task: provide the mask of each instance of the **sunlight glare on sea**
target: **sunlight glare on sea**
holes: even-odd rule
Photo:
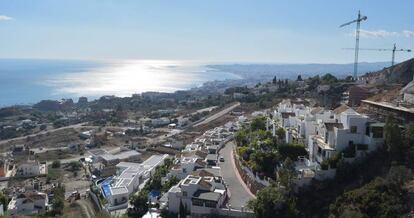
[[[186,89],[200,85],[205,81],[230,78],[236,79],[236,76],[226,73],[220,76],[215,73],[207,72],[207,68],[196,62],[162,60],[125,60],[111,63],[103,67],[99,67],[80,72],[73,72],[60,74],[47,79],[44,84],[53,88],[54,95],[92,96],[113,95],[124,97],[136,93],[148,91],[173,92],[180,89]]]

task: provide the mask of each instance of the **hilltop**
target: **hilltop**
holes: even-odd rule
[[[366,74],[360,77],[361,79],[366,80],[370,83],[376,83],[380,82],[388,84],[393,83],[398,83],[404,85],[408,84],[409,82],[413,80],[414,72],[414,58],[408,60],[395,65],[391,67],[385,68],[379,71],[366,73]]]

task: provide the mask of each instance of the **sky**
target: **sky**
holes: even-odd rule
[[[284,1],[244,0],[93,0],[0,0],[0,58],[84,59],[147,59],[190,60],[222,62],[311,63],[352,63],[354,56],[353,51],[341,49],[355,46],[354,34],[355,24],[339,29],[340,24],[356,19],[358,10],[369,18],[361,26],[360,48],[392,48],[394,42],[398,47],[414,49],[414,1],[410,0],[391,1],[387,0],[346,0],[341,1],[319,0],[288,0]],[[391,61],[391,52],[360,51],[360,62]],[[401,61],[414,57],[414,52],[397,52],[396,61]]]

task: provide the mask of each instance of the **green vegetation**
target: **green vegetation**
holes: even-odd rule
[[[53,195],[52,206],[52,210],[45,215],[54,217],[58,215],[61,215],[64,208],[65,196],[65,187],[61,184],[60,183],[55,187],[54,187],[52,191]]]
[[[359,188],[346,192],[341,196],[337,198],[335,202],[331,206],[331,213],[335,215],[342,215],[347,211],[356,211],[366,217],[403,217],[406,212],[408,212],[404,205],[407,197],[401,187],[402,184],[412,178],[412,172],[403,166],[397,166],[390,169],[389,174],[386,179],[379,177],[376,178],[367,184]]]
[[[62,171],[62,169],[58,168],[54,168],[50,166],[48,168],[47,177],[47,181],[50,182],[52,180],[57,180],[61,177]]]
[[[261,116],[257,116],[259,117],[255,117],[251,122],[251,131],[264,130],[262,131],[266,130],[266,118]]]
[[[249,203],[249,207],[254,210],[256,217],[273,217],[277,215],[282,217],[405,217],[409,212],[410,202],[406,184],[414,179],[412,171],[414,164],[414,124],[410,123],[402,129],[391,116],[387,121],[385,129],[386,143],[384,147],[370,153],[362,160],[351,163],[346,163],[342,157],[355,157],[355,150],[366,150],[366,145],[351,145],[342,152],[321,163],[321,169],[336,168],[336,178],[319,181],[312,181],[309,186],[292,191],[292,179],[296,176],[290,158],[286,159],[277,171],[278,181],[282,188],[272,185],[258,192],[257,198]],[[238,152],[244,154],[254,151],[239,146]]]
[[[401,132],[400,127],[399,127],[397,122],[393,116],[388,116],[385,124],[384,129],[385,138],[384,138],[387,149],[393,159],[397,161],[402,161],[404,158],[404,154],[405,146],[404,146]]]
[[[51,167],[54,168],[60,168],[61,164],[60,160],[55,160],[54,162],[53,160]]]
[[[80,170],[82,166],[82,164],[80,162],[76,161],[71,161],[68,165],[70,171],[75,172]]]
[[[260,218],[286,217],[298,217],[298,212],[294,206],[295,204],[295,199],[290,196],[288,192],[275,186],[273,183],[272,185],[264,188],[257,193],[257,198],[252,200],[248,202],[247,207],[254,211],[254,216]]]
[[[0,192],[0,204],[4,205],[3,206],[2,210],[5,211],[7,211],[7,206],[9,202],[9,200],[7,196],[2,192]]]
[[[277,166],[284,162],[288,158],[292,161],[296,161],[299,156],[305,156],[308,154],[302,145],[294,144],[287,144],[283,141],[285,133],[283,129],[278,129],[279,136],[273,137],[270,131],[265,131],[266,127],[266,117],[259,116],[252,119],[251,124],[243,127],[237,132],[235,134],[235,140],[238,146],[237,151],[243,163],[251,169],[254,173],[258,173],[260,177],[266,176],[270,178],[276,179]]]

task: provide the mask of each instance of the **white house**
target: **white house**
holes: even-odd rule
[[[221,177],[204,177],[189,175],[183,180],[178,184],[170,189],[168,193],[168,211],[175,213],[179,213],[181,203],[191,215],[208,215],[214,213],[214,211],[222,207],[227,196],[227,190]]]
[[[336,122],[323,122],[319,120],[315,135],[309,137],[308,146],[311,160],[315,160],[320,163],[324,160],[328,159],[338,152],[342,151],[349,146],[355,145],[356,155],[375,150],[381,145],[383,144],[383,126],[382,124],[369,121],[367,116],[360,114],[349,108],[335,116]]]
[[[12,198],[13,199],[9,202],[7,210],[8,216],[13,217],[17,216],[26,215],[41,214],[45,212],[48,204],[48,198],[47,194],[40,192],[25,192],[27,193],[22,193]]]
[[[138,187],[144,180],[149,178],[155,171],[156,167],[162,165],[168,156],[167,154],[163,155],[154,155],[149,158],[141,164],[129,162],[121,162],[116,165],[117,169],[117,176],[107,182],[102,182],[101,187],[103,194],[108,200],[110,204],[108,210],[114,210],[128,207],[128,197],[136,191],[137,191]]]

